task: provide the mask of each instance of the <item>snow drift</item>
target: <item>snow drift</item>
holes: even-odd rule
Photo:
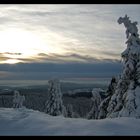
[[[24,108],[19,109],[7,108],[0,108],[0,135],[27,135],[25,136],[37,135],[41,136],[42,135],[54,135],[84,135],[97,136],[102,135],[140,135],[140,119],[123,117],[110,119],[110,118],[99,120],[89,120],[83,119],[65,118],[62,116],[51,116],[41,112],[28,109]]]

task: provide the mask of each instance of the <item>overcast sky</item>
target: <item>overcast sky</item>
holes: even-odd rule
[[[124,26],[117,23],[117,19],[121,16],[128,15],[132,21],[138,21],[140,24],[140,5],[106,5],[86,4],[78,5],[66,4],[58,5],[44,4],[40,5],[36,4],[32,5],[0,5],[0,79],[43,79],[51,77],[49,76],[72,77],[108,77],[112,75],[120,73],[121,67],[120,61],[121,59],[121,53],[126,47],[125,43],[126,39],[125,30]],[[138,25],[138,29],[140,29],[140,25]]]

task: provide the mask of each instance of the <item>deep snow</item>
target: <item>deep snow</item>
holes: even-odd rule
[[[38,111],[34,111],[30,109],[22,108],[23,109],[4,108],[0,108],[0,135],[94,135],[140,135],[140,119],[130,118],[125,117],[121,118],[117,118],[100,120],[90,120],[75,118],[65,118],[61,116],[53,117],[46,114]]]

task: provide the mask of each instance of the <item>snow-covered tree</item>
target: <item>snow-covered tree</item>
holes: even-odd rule
[[[74,117],[73,106],[70,104],[69,103],[66,107],[66,111],[67,113],[66,117],[73,118]]]
[[[19,91],[15,90],[14,92],[13,101],[13,108],[22,108],[23,107],[23,103],[25,100],[25,96],[24,95],[20,95]]]
[[[124,79],[120,78],[117,83],[116,87],[115,92],[111,97],[111,99],[108,105],[107,110],[107,116],[113,117],[117,117],[119,112],[121,109],[123,105],[122,97],[125,92],[127,91],[128,85],[129,84],[127,80],[122,80]]]
[[[91,97],[92,103],[92,107],[90,112],[88,113],[87,118],[88,119],[98,119],[99,107],[99,106],[101,102],[101,96],[99,92],[101,90],[97,88],[98,89],[94,88],[92,91],[92,99]]]
[[[62,95],[60,87],[60,83],[58,79],[51,79],[53,80],[49,80],[48,83],[49,84],[48,93],[49,97],[48,95],[48,99],[45,104],[45,109],[44,111],[48,114],[53,116],[64,115],[65,115],[65,107],[64,107],[62,99]]]
[[[115,77],[112,77],[111,81],[106,92],[105,91],[105,96],[106,96],[104,100],[100,103],[99,110],[98,119],[102,119],[107,117],[106,116],[108,112],[107,110],[109,103],[110,100],[115,91],[116,85],[117,82]]]
[[[137,25],[137,22],[131,22],[131,20],[127,16],[126,14],[124,18],[120,17],[118,20],[118,23],[121,24],[123,23],[126,28],[126,34],[127,42],[126,40],[127,47],[125,51],[121,54],[123,61],[123,71],[119,80],[118,81],[115,92],[112,96],[107,109],[108,113],[107,116],[110,117],[132,116],[137,117],[135,116],[139,117],[140,112],[139,108],[140,104],[139,105],[140,99],[140,92],[137,91],[139,91],[140,81],[140,42]]]
[[[135,111],[136,106],[135,101],[135,93],[134,86],[134,82],[132,81],[129,86],[128,91],[123,95],[124,105],[121,111],[120,111],[118,116],[120,117],[123,116],[131,116],[135,115],[133,114]]]

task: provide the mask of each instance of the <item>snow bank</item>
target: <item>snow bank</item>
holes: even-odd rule
[[[89,120],[83,119],[65,118],[61,116],[59,116],[53,117],[41,112],[23,108],[21,109],[4,108],[0,108],[0,135],[24,135],[28,136],[35,135],[140,135],[140,119],[130,118],[119,118],[99,120]]]

